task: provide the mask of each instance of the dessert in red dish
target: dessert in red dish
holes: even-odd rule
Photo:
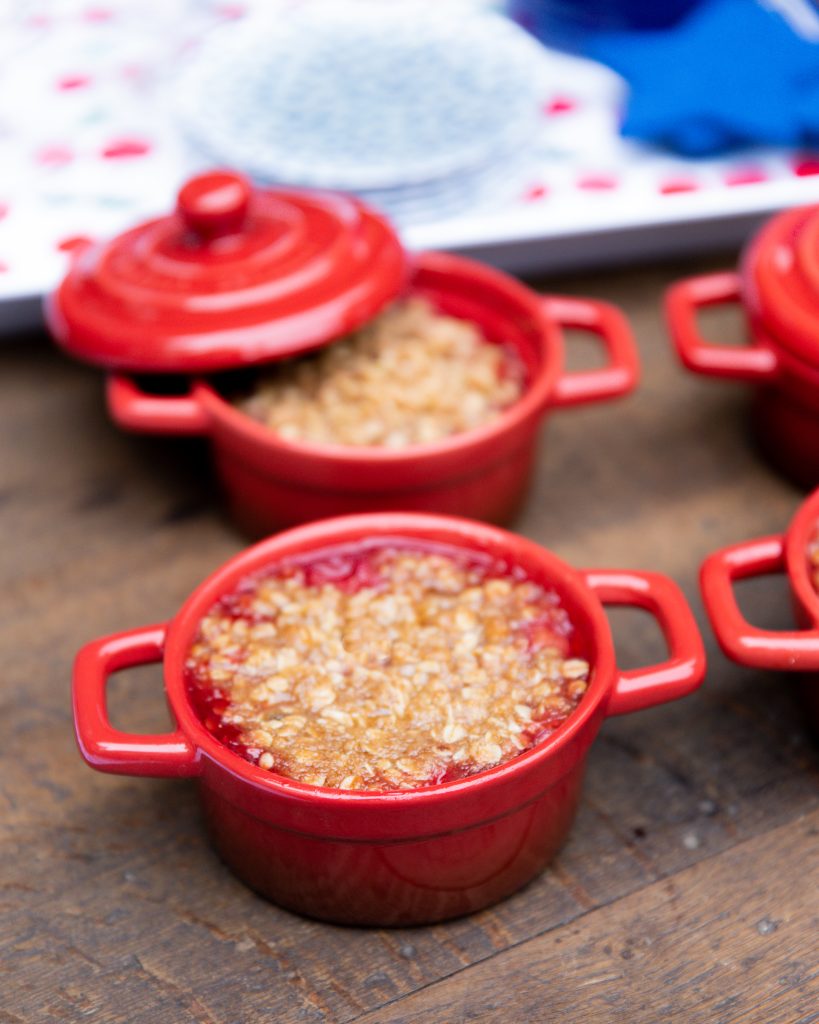
[[[387,791],[413,789],[463,778],[504,763],[551,735],[571,714],[587,690],[590,663],[578,655],[572,623],[556,592],[503,560],[441,544],[427,544],[404,538],[388,538],[352,546],[327,548],[244,581],[237,590],[220,598],[202,619],[186,664],[186,681],[192,703],[212,735],[258,766],[307,784],[347,790]]]
[[[627,713],[685,696],[699,686],[705,669],[702,642],[685,598],[671,580],[654,573],[611,569],[574,569],[529,539],[466,519],[403,512],[341,517],[279,533],[231,558],[197,587],[171,621],[92,640],[76,656],[73,693],[76,734],[82,755],[95,769],[122,774],[196,778],[209,834],[222,860],[252,889],[290,910],[344,924],[402,926],[439,921],[488,906],[524,885],[555,856],[571,825],[579,800],[587,754],[605,717]],[[125,734],[107,719],[106,690],[109,677],[123,668],[162,661],[166,694],[174,725],[166,735]],[[604,606],[640,607],[655,617],[668,643],[668,657],[660,663],[620,670]]]
[[[111,239],[76,247],[66,276],[45,306],[53,337],[73,356],[106,368],[110,415],[124,429],[163,435],[207,436],[232,518],[253,537],[329,516],[387,510],[446,513],[505,523],[514,517],[526,497],[543,422],[553,411],[627,395],[637,384],[640,364],[630,328],[620,310],[594,299],[538,294],[497,269],[455,255],[407,252],[392,224],[352,196],[283,188],[256,188],[239,175],[223,171],[196,176],[180,189],[176,209]],[[571,371],[566,368],[564,333],[575,328],[593,337],[606,357],[595,369]],[[397,346],[386,343],[384,326],[406,315],[417,337]],[[375,362],[357,358],[373,345]],[[190,382],[187,394],[179,394],[180,376]]]
[[[288,361],[259,376],[249,394],[236,400],[237,407],[287,440],[358,446],[382,446],[392,449],[428,443],[490,423],[523,395],[525,366],[512,345],[490,343],[476,323],[441,313],[423,298],[413,297],[395,303],[362,328],[316,354]]]

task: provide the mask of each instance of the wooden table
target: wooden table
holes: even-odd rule
[[[607,722],[591,755],[584,801],[571,839],[552,869],[505,903],[473,917],[430,928],[381,932],[332,927],[295,917],[253,896],[220,865],[202,833],[193,783],[107,777],[88,770],[75,751],[69,704],[69,670],[75,650],[88,638],[170,616],[198,581],[244,543],[219,514],[205,451],[197,442],[142,439],[121,435],[105,418],[99,373],[67,361],[35,335],[0,349],[2,584],[0,591],[0,691],[2,695],[0,1023],[109,1022],[180,1024],[466,1021],[819,1022],[819,748],[807,735],[787,677],[739,669],[722,657],[706,627],[710,672],[702,691],[681,703]],[[660,290],[674,277],[700,267],[682,266],[591,274],[556,283],[562,291],[604,297],[624,306],[640,339],[645,368],[642,390],[624,402],[554,416],[528,508],[516,527],[579,566],[645,567],[670,573],[682,584],[700,616],[696,575],[703,556],[720,545],[784,528],[801,496],[758,461],[746,440],[746,389],[697,379],[680,371],[669,351],[659,313]],[[158,669],[126,673],[112,685],[112,714],[126,728],[159,731],[167,724]],[[621,665],[627,667],[663,657],[657,628],[639,612],[613,615]],[[758,623],[783,628],[790,619],[782,580],[768,579],[743,588],[743,604]]]

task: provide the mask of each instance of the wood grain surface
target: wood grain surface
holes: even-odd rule
[[[700,561],[717,546],[784,529],[802,495],[758,460],[746,436],[747,391],[743,386],[696,379],[680,370],[671,356],[659,312],[661,290],[675,277],[705,268],[684,264],[540,282],[539,287],[610,299],[627,310],[645,359],[641,390],[627,401],[556,414],[547,425],[531,499],[515,527],[580,567],[637,567],[669,572],[683,585],[705,630],[710,666],[706,686],[688,701],[606,722],[591,755],[584,800],[571,838],[553,868],[503,904],[475,916],[429,928],[388,931],[337,928],[295,917],[253,896],[220,865],[201,830],[194,784],[120,778],[93,773],[78,758],[71,728],[68,675],[75,650],[89,638],[170,616],[200,579],[245,544],[222,516],[202,443],[128,437],[108,423],[98,372],[69,362],[35,334],[0,347],[0,521],[3,543],[0,577],[0,1024],[327,1022],[598,1021],[819,1022],[819,746],[807,732],[787,676],[743,670],[722,658],[704,622],[695,582]],[[115,678],[111,699],[114,721],[136,732],[166,726],[159,670],[139,669]],[[656,625],[639,612],[612,614],[620,663],[628,668],[664,656]],[[773,577],[742,586],[742,606],[758,624],[785,628],[790,622],[784,582]],[[708,316],[709,329],[740,339],[734,316]],[[572,338],[574,364],[591,365],[596,357],[589,345]]]

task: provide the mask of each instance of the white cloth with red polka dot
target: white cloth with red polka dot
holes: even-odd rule
[[[39,319],[40,298],[58,282],[77,237],[109,237],[136,222],[170,209],[180,182],[206,162],[182,136],[169,98],[177,72],[209,35],[247,17],[257,4],[279,4],[283,19],[295,0],[253,0],[231,3],[214,0],[32,0],[0,7],[0,256],[0,333]],[[400,230],[411,248],[445,248],[465,251],[515,270],[543,270],[740,240],[756,220],[783,206],[819,201],[819,156],[771,149],[692,163],[621,139],[616,128],[625,85],[612,71],[590,61],[543,50],[538,125],[527,151],[508,163],[496,186],[475,205],[450,216],[431,206],[408,207]]]

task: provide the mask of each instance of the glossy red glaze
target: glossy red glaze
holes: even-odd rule
[[[232,559],[200,585],[169,624],[135,630],[88,644],[76,658],[73,688],[75,725],[82,757],[98,770],[131,775],[198,776],[208,827],[221,857],[249,886],[288,909],[347,924],[407,925],[431,922],[474,911],[508,895],[540,871],[564,841],[576,807],[587,752],[605,715],[629,712],[683,696],[698,687],[704,672],[704,653],[695,622],[680,591],[671,581],[651,573],[574,570],[529,540],[486,525],[448,517],[402,513],[346,517],[300,527],[264,541]],[[249,575],[330,544],[351,544],[377,535],[448,544],[509,561],[558,592],[592,668],[589,688],[574,715],[549,738],[500,767],[435,787],[389,794],[350,792],[308,786],[264,771],[219,743],[201,723],[185,689],[184,661],[200,620],[210,607]],[[110,726],[105,709],[105,685],[110,673],[130,665],[163,660],[166,694],[177,727],[166,736],[127,736]],[[661,665],[625,672],[617,670],[611,634],[602,605],[611,603],[641,606],[656,616],[669,644],[670,659]]]
[[[248,182],[238,175],[228,172],[214,172],[189,180],[181,189],[178,196],[177,212],[185,228],[198,239],[205,241],[240,233],[247,225],[252,199],[252,190]]]
[[[204,434],[211,438],[217,471],[222,481],[233,516],[252,535],[260,535],[281,527],[334,515],[384,509],[443,512],[502,523],[511,520],[523,500],[529,482],[539,426],[548,410],[620,396],[634,388],[639,374],[638,359],[629,326],[618,309],[596,300],[538,296],[509,276],[478,263],[450,255],[431,253],[416,257],[410,283],[411,293],[426,296],[438,310],[476,322],[488,339],[509,344],[520,355],[528,380],[522,399],[485,426],[431,443],[398,450],[327,445],[285,440],[234,407],[208,381],[195,381],[188,397],[147,396],[129,377],[113,376],[108,383],[108,401],[112,418],[125,429],[158,434]],[[572,374],[563,370],[564,353],[561,329],[565,327],[578,327],[597,335],[608,356],[605,368]]]
[[[740,272],[717,273],[683,280],[670,287],[666,297],[666,314],[672,338],[683,365],[697,373],[757,384],[752,420],[757,443],[768,459],[790,478],[810,489],[819,483],[819,206],[787,211],[772,219],[756,238],[743,257]],[[748,321],[749,345],[743,348],[721,346],[702,337],[695,320],[700,309],[716,304],[735,304],[743,308]]]
[[[58,289],[46,302],[46,315],[54,337],[72,355],[107,368],[142,373],[198,373],[254,365],[318,348],[368,321],[403,288],[406,276],[406,256],[391,225],[356,199],[331,193],[253,189],[243,177],[227,172],[214,172],[191,179],[180,192],[175,213],[140,225],[106,243],[91,245],[77,254]]]
[[[814,491],[802,504],[785,534],[759,538],[723,549],[709,556],[701,568],[701,585],[704,602],[713,628],[722,649],[733,660],[745,666],[799,673],[800,690],[814,729],[819,732],[819,595],[811,582],[807,552],[819,519],[819,491]],[[734,583],[743,579],[778,573],[786,574],[789,582],[796,621],[800,628],[790,631],[775,631],[760,629],[747,622],[739,608],[734,593]]]
[[[776,340],[777,345],[790,351],[796,358],[813,366],[819,366],[819,205],[785,211],[768,221],[749,246],[742,260],[744,298],[752,319],[759,322]]]

